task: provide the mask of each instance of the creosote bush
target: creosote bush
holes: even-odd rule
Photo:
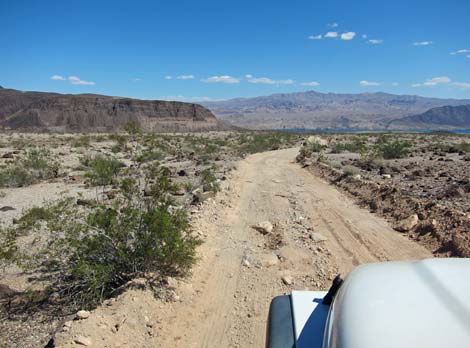
[[[217,178],[213,172],[213,168],[205,168],[201,173],[201,182],[203,186],[204,191],[208,191],[216,193],[220,191],[220,184],[217,179]]]
[[[15,232],[18,234],[25,230],[42,236],[37,251],[30,255],[20,254],[17,249],[13,232],[0,234],[0,260],[15,261],[21,257],[23,267],[35,272],[41,271],[51,282],[46,293],[55,295],[59,302],[68,308],[92,308],[108,297],[112,296],[119,287],[136,277],[150,273],[160,276],[177,276],[186,274],[196,260],[196,247],[200,244],[200,240],[193,236],[189,229],[188,218],[185,210],[176,208],[170,194],[175,188],[169,177],[169,171],[162,167],[150,166],[147,171],[144,184],[145,190],[132,178],[124,178],[119,183],[119,194],[112,203],[106,204],[97,202],[93,205],[78,205],[74,199],[64,199],[41,209],[34,208],[26,212]]]
[[[385,159],[398,159],[407,157],[409,155],[412,144],[407,141],[396,140],[392,141],[385,137],[379,138],[375,148],[378,155]]]
[[[0,167],[0,187],[21,187],[30,185],[40,181],[57,177],[59,173],[59,164],[53,157],[49,151],[35,148],[33,149],[27,150],[23,156],[13,162],[8,164],[4,167]]]
[[[115,183],[117,176],[122,168],[125,166],[122,162],[118,160],[113,157],[107,156],[99,155],[93,158],[85,158],[81,160],[82,164],[88,167],[85,176],[90,179],[91,184],[94,186],[102,186],[111,185]]]

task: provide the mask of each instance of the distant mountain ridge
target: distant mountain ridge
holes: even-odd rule
[[[389,128],[397,129],[404,128],[408,129],[428,127],[436,130],[442,128],[447,129],[451,127],[461,129],[470,129],[470,103],[469,105],[449,106],[445,106],[433,108],[421,114],[409,116],[396,120],[390,121]]]
[[[0,88],[0,128],[20,130],[37,131],[76,132],[117,131],[125,122],[134,121],[145,131],[154,131],[159,132],[224,130],[232,127],[219,120],[207,109],[201,105],[181,102],[153,100],[144,100],[89,94],[80,94],[76,95],[40,92],[24,92],[12,89]]]
[[[394,120],[422,113],[432,108],[448,105],[454,106],[470,104],[470,100],[429,98],[411,95],[397,95],[380,92],[376,93],[347,94],[323,93],[313,91],[279,94],[249,98],[237,98],[224,101],[208,102],[201,103],[219,116],[234,125],[242,127],[257,129],[308,128],[314,129],[327,128],[362,129],[384,129]]]

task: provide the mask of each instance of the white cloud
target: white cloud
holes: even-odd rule
[[[310,35],[308,38],[308,39],[313,40],[321,40],[323,36],[320,34],[318,35]]]
[[[356,33],[354,32],[345,32],[347,33],[342,33],[341,35],[341,39],[344,40],[352,40],[356,35]]]
[[[59,75],[54,75],[50,77],[50,79],[58,81],[63,81],[66,79],[63,76]]]
[[[452,85],[458,88],[463,89],[470,89],[470,82],[453,82]]]
[[[434,43],[431,41],[423,41],[419,42],[414,42],[413,45],[416,46],[426,46],[431,45]]]
[[[131,78],[131,81],[134,82],[139,82],[143,80],[140,78]]]
[[[368,43],[375,44],[382,44],[383,42],[383,40],[381,39],[370,39],[369,38]]]
[[[249,74],[247,74],[246,73],[245,78],[249,79],[253,78],[253,75]]]
[[[171,80],[173,77],[170,75],[168,75],[164,77],[166,80]]]
[[[470,53],[470,49],[461,49],[450,53],[450,55],[453,55],[466,53]]]
[[[72,76],[74,75],[70,76],[69,75],[68,80],[69,80],[71,84],[76,85],[95,85],[95,82],[82,80],[77,76]]]
[[[358,83],[362,86],[368,87],[371,86],[380,86],[381,84],[380,82],[376,82],[364,80],[363,80]]]
[[[187,97],[183,95],[171,95],[167,96],[163,96],[158,98],[162,100],[173,101],[178,101],[195,102],[212,101],[216,101],[217,99],[210,98],[205,96],[201,97],[195,96],[191,97]]]
[[[400,84],[397,82],[392,82],[391,86],[392,85],[393,86],[397,86]]]
[[[467,55],[466,58],[470,58],[470,55]]]
[[[204,79],[200,80],[203,82],[208,83],[220,83],[235,84],[240,82],[240,79],[227,75],[223,75],[221,76],[214,76]]]
[[[338,23],[334,22],[333,23],[329,23],[328,26],[332,28],[334,28],[338,27]]]
[[[302,86],[308,86],[312,87],[315,86],[319,86],[320,84],[321,83],[314,81],[310,81],[312,82],[304,82],[299,84]]]
[[[363,39],[367,39],[368,36],[366,34],[362,34],[361,36]]]
[[[194,79],[194,75],[179,75],[181,76],[177,76],[176,79],[185,80],[187,80]]]
[[[338,35],[338,33],[333,31],[329,31],[331,32],[327,32],[324,36],[326,38],[336,38]]]
[[[257,84],[284,84],[282,85],[289,84],[293,84],[296,82],[295,81],[291,79],[283,80],[274,80],[266,77],[256,78],[253,77],[253,78],[248,79],[249,84],[250,83]]]
[[[451,82],[451,79],[445,76],[441,77],[436,77],[429,79],[422,83],[418,83],[412,84],[412,87],[423,87],[434,86],[442,84],[447,84]]]

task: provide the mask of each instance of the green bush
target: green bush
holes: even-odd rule
[[[154,150],[147,150],[140,152],[136,157],[135,155],[134,161],[142,163],[147,162],[155,161],[157,160],[161,160],[165,158],[164,154],[158,151]]]
[[[204,191],[210,191],[216,193],[220,191],[220,185],[218,181],[211,168],[205,168],[201,173],[201,182],[203,186]]]
[[[39,234],[44,238],[41,248],[32,254],[24,265],[33,272],[41,271],[51,282],[46,292],[57,294],[62,305],[67,308],[88,308],[93,307],[114,294],[119,287],[136,277],[151,273],[157,276],[179,276],[187,273],[196,260],[196,248],[201,242],[190,233],[186,210],[175,209],[170,193],[173,188],[168,175],[169,171],[163,168],[152,167],[147,176],[145,184],[148,188],[145,195],[134,179],[126,178],[119,183],[119,194],[111,204],[98,204],[91,206],[77,206],[74,199],[65,199],[45,208],[47,212],[35,213],[27,212],[28,218],[23,218],[24,224],[20,227]],[[0,258],[4,260],[14,260],[18,253],[12,237],[2,233],[3,239]],[[147,178],[152,177],[152,185]]]
[[[59,173],[59,164],[52,156],[49,151],[38,149],[32,149],[27,151],[22,157],[2,168],[0,168],[0,187],[21,187],[30,185],[39,181],[57,177]]]
[[[73,140],[72,145],[74,147],[84,147],[86,148],[90,146],[91,142],[91,137],[88,135],[83,135]]]
[[[395,159],[404,158],[408,156],[410,152],[412,144],[410,142],[397,140],[391,141],[388,139],[379,139],[379,140],[375,147],[377,154],[385,159]]]
[[[332,149],[332,153],[340,153],[345,152],[358,153],[362,153],[367,150],[367,146],[362,142],[358,140],[355,141],[350,143],[338,143],[333,145]]]
[[[103,186],[110,185],[114,184],[117,176],[120,172],[121,168],[125,166],[122,162],[110,156],[105,156],[99,155],[94,158],[85,160],[81,162],[87,166],[88,166],[88,170],[86,171],[85,176],[90,179],[91,184],[94,186]]]

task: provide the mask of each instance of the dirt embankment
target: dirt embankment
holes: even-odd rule
[[[386,218],[396,230],[405,234],[426,247],[438,256],[470,257],[470,237],[468,233],[470,229],[470,216],[454,207],[441,204],[440,200],[434,197],[418,196],[396,185],[392,181],[382,180],[366,180],[359,175],[347,175],[342,171],[334,168],[327,164],[298,157],[299,161],[313,173],[327,180],[354,199],[359,205],[368,209],[373,213]],[[460,195],[460,191],[450,189],[445,192],[449,196]]]

